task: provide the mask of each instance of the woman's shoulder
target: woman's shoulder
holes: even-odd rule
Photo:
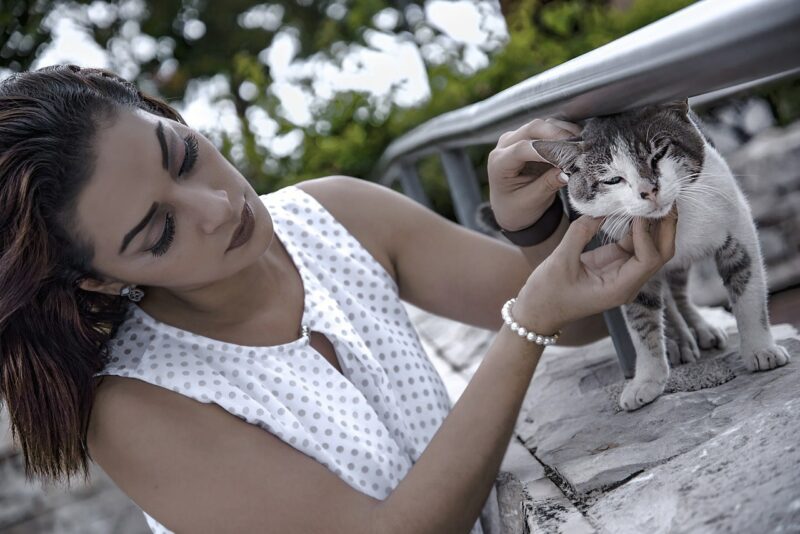
[[[396,281],[396,275],[392,258],[394,240],[396,235],[387,217],[392,211],[397,209],[397,196],[404,198],[393,190],[368,181],[346,176],[329,176],[297,183],[294,187],[314,198],[335,219],[351,234],[358,240]]]

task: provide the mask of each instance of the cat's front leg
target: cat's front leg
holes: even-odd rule
[[[660,274],[646,283],[632,302],[624,306],[624,313],[628,327],[636,352],[636,366],[634,378],[625,385],[620,397],[620,407],[629,411],[637,409],[651,402],[662,393],[669,375],[669,367],[665,351],[663,316],[664,301],[662,295],[663,284]]]
[[[667,285],[662,292],[664,300],[664,333],[666,353],[670,364],[674,367],[683,363],[693,363],[700,357],[700,351],[694,335],[684,318],[678,309],[669,286]]]
[[[767,370],[784,365],[789,361],[789,355],[785,348],[775,344],[770,331],[767,303],[766,277],[754,225],[750,220],[745,220],[737,235],[728,235],[724,242],[715,252],[715,258],[718,270],[726,287],[740,335],[740,354],[747,368],[752,371]]]
[[[724,348],[727,343],[727,333],[722,329],[707,322],[691,301],[688,294],[688,283],[690,267],[686,266],[669,270],[664,274],[673,301],[677,309],[695,338],[700,349],[706,350],[714,348]]]

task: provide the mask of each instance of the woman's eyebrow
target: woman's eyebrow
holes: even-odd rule
[[[154,202],[147,213],[141,221],[124,236],[120,249],[118,254],[122,254],[125,250],[131,241],[141,230],[147,226],[155,213],[159,205],[158,202]]]
[[[142,220],[124,236],[118,254],[122,254],[132,240],[141,230],[147,226],[155,213],[159,205],[158,202],[154,202]],[[168,144],[164,132],[163,122],[159,121],[155,129],[156,136],[160,145],[162,154],[162,165],[165,170],[169,171],[169,155]]]
[[[163,125],[162,121],[159,121],[156,127],[156,135],[158,139],[161,149],[162,153],[162,165],[165,170],[169,170],[169,155],[168,146],[167,142],[165,138]]]

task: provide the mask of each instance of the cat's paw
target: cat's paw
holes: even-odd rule
[[[707,323],[703,322],[704,323],[692,325],[691,329],[697,341],[699,348],[704,350],[715,349],[722,349],[727,345],[728,335],[723,329]]]
[[[637,381],[635,378],[625,386],[620,396],[619,404],[621,408],[627,411],[635,410],[651,402],[663,393],[666,384],[666,380],[662,381],[649,380]]]
[[[784,347],[778,345],[774,345],[769,347],[752,350],[742,350],[742,358],[749,371],[763,371],[773,369],[784,365],[788,363],[790,359],[788,352]]]
[[[697,361],[700,355],[700,350],[697,343],[691,333],[687,331],[679,333],[671,331],[665,341],[667,354],[670,365],[674,367],[684,363],[691,363]]]

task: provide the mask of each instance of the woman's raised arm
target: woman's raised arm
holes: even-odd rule
[[[448,220],[407,197],[386,187],[351,177],[333,176],[297,184],[306,192],[313,196],[371,252],[397,282],[402,299],[434,314],[474,326],[495,330],[500,328],[501,322],[498,310],[507,299],[517,294],[535,266],[539,265],[559,243],[567,227],[565,222],[560,231],[539,246],[529,247],[523,252],[520,248],[465,228]],[[561,342],[568,345],[586,343],[607,335],[601,316],[594,316],[566,325]]]

